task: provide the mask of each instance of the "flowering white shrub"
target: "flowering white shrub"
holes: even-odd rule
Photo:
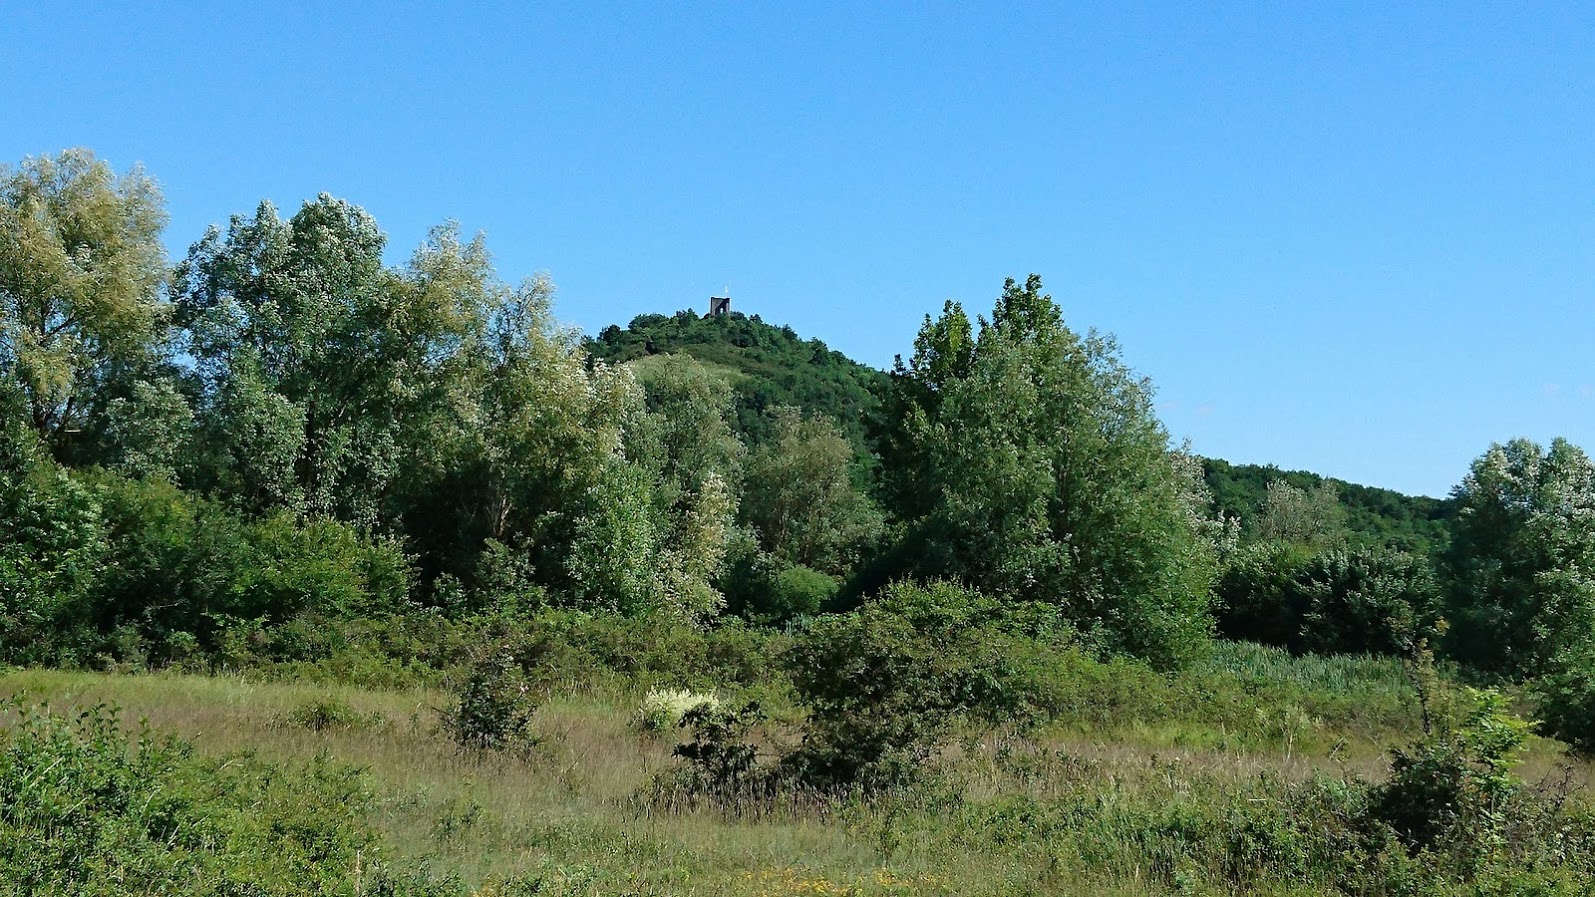
[[[684,689],[651,689],[639,708],[638,717],[639,725],[644,731],[659,732],[675,727],[690,710],[705,705],[717,709],[720,705],[719,699],[711,694],[703,694]]]

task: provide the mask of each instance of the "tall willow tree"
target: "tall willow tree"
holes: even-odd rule
[[[450,391],[449,378],[462,376],[496,300],[486,252],[479,241],[462,244],[453,228],[436,229],[405,270],[388,269],[381,260],[386,238],[365,210],[324,194],[284,221],[270,203],[262,203],[252,217],[234,216],[225,232],[213,227],[178,266],[173,293],[199,384],[199,445],[194,478],[254,511],[288,507],[370,526],[384,523],[383,512],[420,420]]]
[[[1059,309],[1033,274],[1023,285],[1008,280],[989,321],[982,319],[976,334],[963,310],[951,302],[939,320],[925,322],[911,362],[898,362],[889,406],[900,418],[885,440],[886,468],[894,471],[892,494],[899,516],[909,523],[921,573],[954,576],[993,594],[1055,603],[1066,617],[1109,650],[1129,652],[1163,665],[1177,664],[1200,649],[1210,624],[1206,599],[1215,567],[1203,523],[1193,510],[1201,504],[1199,483],[1171,450],[1168,435],[1152,412],[1150,385],[1120,362],[1114,342],[1094,334],[1080,336],[1065,326]]]
[[[73,149],[54,156],[28,158],[16,169],[0,168],[0,389],[21,393],[30,427],[59,459],[90,449],[94,436],[116,426],[108,418],[120,411],[125,436],[131,422],[151,414],[136,403],[161,407],[155,416],[181,414],[174,390],[156,374],[165,344],[166,316],[159,292],[166,270],[159,235],[167,219],[157,184],[137,168],[120,177],[87,150]]]

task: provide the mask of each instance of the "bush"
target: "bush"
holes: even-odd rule
[[[537,706],[537,701],[516,658],[508,647],[493,646],[486,649],[467,671],[456,688],[456,701],[443,715],[443,726],[456,744],[466,751],[522,751],[534,745],[528,727]]]
[[[114,709],[99,705],[63,717],[38,708],[15,707],[16,721],[0,734],[0,878],[7,893],[308,895],[339,893],[357,856],[374,841],[365,824],[370,792],[360,772],[320,760],[301,768],[283,768],[246,755],[214,760],[198,759],[187,744],[141,732],[131,746]]]
[[[1567,743],[1577,751],[1586,755],[1595,754],[1595,652],[1586,650],[1566,652],[1558,656],[1552,670],[1528,684],[1529,691],[1537,699],[1537,710],[1542,731]]]
[[[406,609],[411,578],[409,560],[394,541],[364,537],[351,526],[331,520],[302,521],[284,512],[252,523],[219,502],[189,494],[162,480],[135,480],[100,471],[87,480],[103,511],[106,547],[104,571],[95,593],[94,628],[104,638],[125,627],[136,633],[149,664],[179,661],[196,646],[232,666],[251,666],[282,660],[312,660],[327,656],[337,647],[327,622],[393,615]],[[254,630],[246,641],[239,641],[240,627]],[[116,660],[132,660],[111,644]]]
[[[965,712],[992,721],[1034,716],[1051,681],[1051,659],[1066,649],[1051,609],[1005,606],[948,582],[925,585],[901,583],[889,587],[881,598],[852,613],[814,619],[790,651],[790,668],[797,695],[809,712],[803,745],[786,760],[803,781],[822,788],[860,786],[870,791],[907,782],[947,733],[952,718]]]
[[[667,614],[627,617],[614,614],[593,615],[574,611],[547,611],[527,621],[500,621],[523,663],[527,675],[541,685],[572,681],[592,682],[596,675],[611,673],[644,684],[666,683],[702,690],[721,687],[769,685],[781,675],[781,657],[790,638],[730,620],[711,630],[697,628]]]
[[[1395,751],[1390,779],[1372,791],[1369,816],[1391,827],[1411,850],[1447,848],[1468,858],[1493,846],[1507,802],[1519,791],[1521,784],[1510,772],[1519,760],[1515,755],[1525,740],[1531,725],[1509,713],[1504,698],[1492,690],[1465,692],[1468,705],[1459,723],[1440,717],[1428,734],[1411,748]]]
[[[757,703],[749,703],[735,710],[701,702],[685,713],[679,724],[691,730],[692,740],[676,746],[672,754],[686,761],[687,765],[679,774],[677,784],[691,798],[705,797],[722,805],[767,795],[773,784],[770,774],[759,766],[757,749],[751,739],[751,730],[765,719]]]
[[[1240,551],[1231,561],[1217,586],[1219,632],[1228,638],[1284,646],[1296,653],[1372,653],[1404,656],[1417,639],[1433,635],[1438,617],[1439,588],[1429,561],[1413,555],[1381,549],[1335,549],[1314,553],[1299,546],[1267,542]]]

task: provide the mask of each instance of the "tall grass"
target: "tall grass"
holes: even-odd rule
[[[938,756],[921,784],[870,800],[785,798],[786,804],[743,813],[645,799],[675,762],[669,754],[676,738],[641,732],[634,719],[648,686],[562,689],[541,704],[531,724],[538,746],[524,759],[462,753],[438,726],[449,695],[429,688],[369,690],[347,686],[170,674],[116,675],[30,670],[0,675],[0,696],[22,693],[58,708],[114,703],[130,728],[140,719],[190,740],[201,757],[221,763],[243,755],[297,769],[321,759],[359,768],[370,797],[360,812],[374,839],[363,860],[415,872],[406,888],[429,879],[442,893],[639,894],[1147,894],[1180,893],[1310,894],[1347,892],[1327,863],[1341,828],[1324,826],[1350,812],[1355,793],[1336,783],[1381,774],[1387,749],[1414,737],[1401,666],[1382,659],[1293,657],[1272,649],[1227,644],[1202,668],[1173,678],[1132,666],[1108,666],[1081,683],[1082,703],[1111,698],[1113,713],[1085,713],[1027,732],[968,729]],[[1555,743],[1532,744],[1530,765],[1549,770],[1565,759]],[[354,893],[354,879],[346,876],[339,893]],[[1307,727],[1289,735],[1293,717]]]

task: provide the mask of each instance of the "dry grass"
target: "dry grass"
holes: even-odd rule
[[[191,740],[201,752],[220,755],[246,751],[274,760],[302,761],[322,753],[365,767],[377,798],[374,824],[390,857],[420,862],[473,886],[534,872],[546,878],[552,893],[745,894],[854,893],[880,894],[1167,893],[1135,863],[1107,869],[1061,855],[961,835],[938,807],[840,805],[818,812],[802,803],[754,818],[733,818],[707,811],[651,812],[636,798],[671,761],[671,738],[643,735],[632,723],[640,693],[569,693],[546,701],[533,721],[541,743],[525,759],[462,756],[437,725],[445,694],[429,690],[371,691],[351,687],[167,674],[119,675],[29,670],[0,675],[0,695],[22,694],[59,708],[104,703],[119,706],[130,725],[142,720]],[[1199,730],[1152,726],[1130,727],[1106,737],[1062,724],[1024,741],[981,732],[956,741],[941,759],[959,770],[961,795],[975,803],[1025,795],[1042,801],[1084,787],[1158,800],[1188,798],[1191,781],[1208,788],[1257,781],[1261,775],[1298,781],[1318,772],[1374,778],[1383,772],[1387,744],[1350,742],[1313,729],[1289,747],[1258,749]],[[1555,778],[1569,761],[1554,742],[1535,740],[1523,769],[1526,779]],[[315,729],[304,722],[308,707],[332,708],[332,723]],[[1574,780],[1584,786],[1592,780],[1588,764],[1572,763]]]

